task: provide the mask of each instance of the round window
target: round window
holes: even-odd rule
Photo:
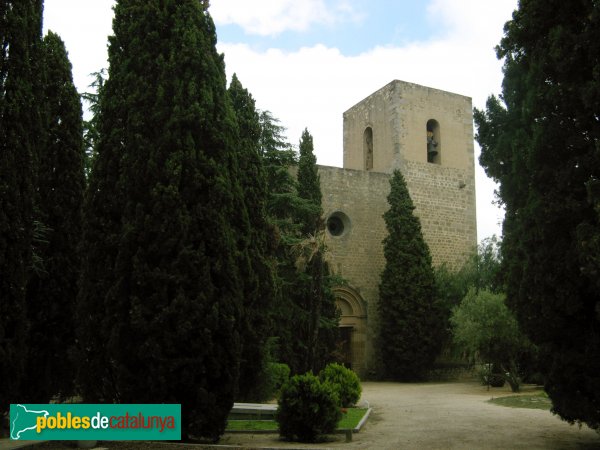
[[[340,211],[338,211],[331,214],[328,218],[326,223],[327,225],[327,229],[332,236],[341,236],[345,234],[349,231],[350,227],[350,221],[347,215]]]

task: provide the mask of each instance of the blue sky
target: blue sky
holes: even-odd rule
[[[483,108],[488,95],[499,93],[502,79],[501,62],[496,59],[494,48],[502,38],[504,24],[518,4],[516,0],[212,0],[210,11],[217,28],[219,51],[224,53],[228,78],[235,72],[256,99],[258,108],[271,111],[286,128],[289,141],[296,145],[305,126],[313,136],[318,164],[342,166],[342,115],[345,110],[391,81],[398,79],[472,97],[474,107]],[[93,80],[89,74],[107,66],[107,37],[111,32],[113,0],[45,0],[44,25],[59,34],[65,42],[73,67],[75,82],[80,92],[86,91]],[[501,233],[502,211],[493,204],[495,186],[480,167],[476,165],[478,239]],[[476,159],[480,149],[476,146]]]
[[[352,12],[344,14],[340,13],[338,22],[313,24],[308,30],[286,30],[276,34],[262,35],[245,30],[239,23],[218,24],[218,36],[220,41],[229,42],[244,42],[255,50],[262,51],[275,47],[291,51],[298,50],[302,47],[310,47],[318,44],[322,44],[339,49],[346,56],[356,56],[377,46],[399,46],[415,40],[426,40],[439,33],[441,29],[427,19],[427,3],[418,1],[382,1],[356,0],[351,3]]]

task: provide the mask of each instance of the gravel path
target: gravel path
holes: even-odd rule
[[[512,394],[508,388],[492,388],[488,391],[477,383],[435,383],[412,384],[363,382],[363,397],[374,410],[365,428],[353,438],[352,443],[345,443],[343,436],[336,436],[336,440],[319,445],[318,447],[358,449],[568,449],[588,450],[600,448],[600,434],[586,427],[571,426],[547,411],[532,409],[510,408],[487,403],[490,398]],[[242,446],[294,448],[317,447],[282,442],[274,435],[238,435],[226,434],[219,443]]]
[[[361,433],[354,434],[352,442],[346,443],[344,435],[335,435],[327,442],[319,444],[303,444],[280,441],[278,436],[273,434],[225,434],[218,444],[239,448],[311,448],[378,449],[526,449],[585,450],[600,449],[600,435],[587,427],[572,426],[562,421],[548,411],[532,409],[509,408],[487,403],[490,398],[511,395],[509,388],[493,388],[488,391],[477,383],[434,383],[412,384],[363,382],[363,397],[374,410]],[[177,444],[151,444],[131,441],[119,443],[102,442],[99,447],[124,450],[139,450],[145,448],[155,450],[175,450],[192,449],[197,450],[202,447]],[[35,448],[40,450],[47,449],[70,448],[49,442]],[[524,394],[530,393],[533,388],[526,388]]]

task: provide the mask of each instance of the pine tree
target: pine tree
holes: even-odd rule
[[[94,90],[90,92],[85,92],[81,94],[81,98],[87,103],[88,110],[91,114],[90,119],[83,122],[83,130],[85,154],[85,169],[86,177],[89,177],[96,152],[96,148],[99,137],[98,130],[98,124],[100,109],[100,97],[103,86],[106,80],[106,69],[101,69],[100,71],[92,73],[94,80],[88,87]]]
[[[216,438],[222,434],[238,382],[242,287],[235,259],[238,254],[236,228],[231,223],[241,217],[234,209],[245,202],[234,195],[239,190],[232,179],[236,155],[233,150],[235,122],[227,95],[223,57],[216,52],[216,30],[207,9],[209,3],[192,0],[170,0],[159,3],[139,0],[120,0],[115,7],[114,33],[109,46],[109,76],[101,93],[98,150],[90,183],[88,206],[90,214],[86,246],[91,250],[84,278],[80,313],[95,330],[102,326],[107,332],[100,335],[110,355],[108,370],[101,374],[111,400],[123,402],[182,403],[183,434]],[[102,342],[84,330],[87,349],[97,350]],[[108,241],[108,246],[100,245],[99,237]]]
[[[259,140],[262,159],[266,174],[268,195],[267,208],[267,214],[274,225],[280,233],[280,237],[284,240],[288,234],[293,234],[298,230],[295,225],[293,212],[298,201],[298,197],[296,193],[296,181],[290,171],[291,167],[297,163],[297,158],[291,146],[285,139],[285,128],[279,124],[279,120],[268,111],[259,112],[260,136]]]
[[[73,372],[68,353],[74,343],[73,320],[80,264],[77,250],[81,232],[81,212],[84,184],[83,161],[82,118],[80,99],[72,80],[71,68],[63,42],[58,35],[51,32],[44,38],[43,52],[44,92],[44,112],[45,144],[38,157],[37,194],[37,217],[47,230],[37,250],[41,263],[40,269],[33,272],[27,286],[27,306],[30,325],[27,368],[24,380],[23,400],[32,403],[47,403],[54,394],[69,394],[72,388]]]
[[[271,318],[270,313],[275,294],[274,277],[274,229],[267,221],[266,206],[268,197],[266,176],[260,151],[260,138],[261,130],[258,113],[255,107],[255,102],[248,90],[244,88],[234,73],[228,92],[235,112],[238,129],[237,150],[238,168],[236,176],[241,191],[239,195],[244,197],[245,209],[237,211],[247,212],[247,220],[242,220],[237,231],[239,254],[237,258],[243,285],[244,299],[244,314],[241,327],[242,347],[238,396],[239,400],[251,400],[261,388],[267,359],[267,339],[271,330]]]
[[[0,34],[2,41],[0,47],[0,229],[0,378],[0,416],[10,403],[21,401],[19,387],[24,371],[28,325],[26,316],[25,289],[32,262],[33,208],[36,157],[43,138],[40,109],[39,47],[41,43],[42,0],[0,0]]]
[[[442,342],[441,329],[443,320],[435,298],[435,283],[429,250],[423,238],[419,220],[413,213],[414,207],[402,174],[396,169],[390,182],[391,190],[388,199],[391,208],[383,215],[389,235],[383,241],[386,264],[381,277],[378,308],[379,318],[379,328],[378,343],[384,377],[402,381],[421,379],[431,366],[441,347]]]
[[[553,403],[553,410],[568,422],[581,421],[594,428],[600,427],[600,395],[597,387],[600,382],[600,288],[593,254],[600,222],[590,190],[600,177],[600,127],[598,123],[598,105],[600,101],[600,64],[597,56],[600,52],[600,4],[590,0],[579,0],[571,2],[523,0],[505,27],[505,35],[497,49],[498,57],[504,59],[504,78],[501,98],[489,97],[485,111],[476,111],[475,115],[482,152],[480,161],[488,174],[500,184],[499,195],[506,211],[503,227],[503,267],[507,281],[507,303],[514,310],[523,331],[540,350],[546,389]]]

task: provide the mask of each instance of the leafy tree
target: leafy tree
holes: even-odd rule
[[[598,122],[598,105],[600,101],[600,63],[597,57],[600,51],[600,4],[590,0],[580,0],[571,2],[523,0],[505,27],[505,35],[497,49],[498,57],[504,59],[504,78],[501,98],[489,97],[485,111],[476,111],[475,115],[482,152],[480,161],[490,176],[500,183],[499,196],[506,209],[503,231],[503,265],[507,281],[507,299],[526,335],[539,346],[546,382],[545,388],[553,402],[553,410],[568,422],[581,421],[594,428],[600,427],[600,394],[597,388],[600,381],[600,288],[594,270],[594,244],[600,223],[587,189],[600,178],[600,126]]]
[[[47,403],[54,394],[66,395],[72,392],[73,370],[67,351],[74,345],[73,321],[80,264],[77,250],[81,232],[81,212],[84,184],[81,103],[72,79],[71,68],[63,42],[58,35],[49,32],[43,43],[43,60],[44,86],[43,95],[45,143],[38,156],[37,195],[37,218],[45,228],[45,233],[38,241],[36,252],[40,262],[38,269],[32,272],[27,288],[27,304],[30,326],[27,368],[24,379],[23,400],[32,403]]]
[[[477,291],[484,289],[496,293],[504,293],[501,269],[500,241],[495,235],[481,241],[475,253],[458,270],[454,271],[443,265],[434,269],[439,302],[443,310],[450,313],[453,308],[459,305],[469,290],[473,288]]]
[[[227,93],[223,58],[215,51],[216,36],[207,1],[185,0],[157,2],[121,0],[115,5],[114,33],[109,46],[109,75],[100,95],[99,139],[86,204],[86,260],[79,313],[83,323],[81,331],[84,361],[90,361],[98,371],[81,373],[86,400],[101,397],[108,401],[131,402],[181,402],[183,434],[216,438],[223,433],[238,382],[240,347],[240,326],[244,288],[235,259],[241,253],[236,233],[243,226],[234,222],[246,219],[244,199],[235,197],[241,188],[236,184],[235,119]]]
[[[443,328],[445,331],[443,339],[443,354],[448,355],[453,354],[459,359],[458,349],[453,344],[453,335],[450,320],[453,309],[459,306],[471,288],[478,292],[483,289],[497,294],[504,293],[501,269],[500,241],[495,235],[481,241],[475,253],[457,270],[450,269],[445,265],[434,268],[438,303],[441,309],[445,324]]]
[[[501,294],[496,294],[484,289],[478,291],[472,287],[459,306],[453,310],[451,320],[454,330],[454,340],[458,347],[473,361],[479,361],[490,364],[504,374],[514,374],[509,379],[514,391],[518,391],[519,385],[517,362],[520,353],[527,345],[526,340],[520,331],[515,317],[505,304],[505,296]]]
[[[238,168],[235,178],[239,181],[240,191],[238,195],[244,198],[246,209],[236,209],[242,213],[247,212],[247,217],[241,217],[237,222],[237,230],[239,253],[237,260],[243,282],[244,314],[241,326],[242,348],[240,368],[240,383],[237,397],[242,400],[250,398],[262,389],[261,375],[265,374],[268,355],[266,345],[271,328],[270,313],[274,296],[274,232],[266,217],[266,206],[268,197],[266,176],[260,151],[260,123],[254,100],[249,92],[244,88],[234,73],[228,91],[236,116],[239,136],[236,144]]]
[[[10,403],[21,401],[19,387],[24,371],[28,325],[26,316],[25,289],[32,262],[33,218],[36,157],[43,140],[43,132],[40,105],[39,49],[41,41],[42,0],[0,0],[0,125],[0,330],[0,416]]]
[[[379,318],[379,328],[378,343],[384,377],[400,380],[415,380],[423,377],[440,351],[442,342],[440,330],[444,324],[439,307],[436,302],[434,277],[429,250],[423,238],[419,220],[413,213],[414,207],[402,174],[396,169],[390,181],[391,189],[388,199],[391,208],[383,215],[389,235],[383,241],[386,264],[381,277],[378,308]]]

